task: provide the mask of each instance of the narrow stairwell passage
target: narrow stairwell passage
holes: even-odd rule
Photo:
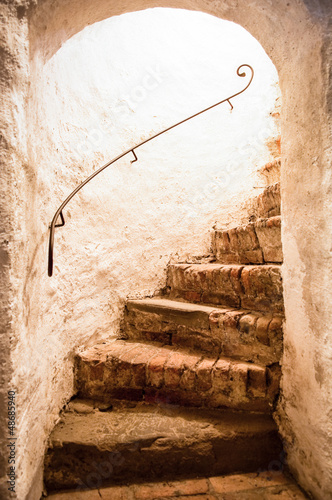
[[[171,498],[172,485],[134,486],[123,488],[126,484],[181,480],[173,497],[192,498],[264,498],[304,498],[291,481],[280,474],[272,477],[261,476],[261,472],[280,462],[282,446],[272,414],[278,397],[281,372],[283,305],[281,265],[282,261],[280,205],[279,184],[269,187],[256,199],[256,220],[230,230],[215,231],[212,238],[213,256],[207,261],[169,265],[165,296],[127,301],[121,338],[91,347],[77,356],[75,369],[77,397],[70,403],[52,434],[45,460],[45,484],[48,492],[74,489],[98,488],[114,485],[117,489],[104,490],[103,495],[121,495],[113,498]],[[202,479],[209,477],[236,473],[247,474],[221,479]],[[194,485],[204,485],[205,491],[195,491]],[[97,477],[102,482],[98,485],[91,480]]]

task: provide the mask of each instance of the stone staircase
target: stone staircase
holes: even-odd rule
[[[213,256],[200,262],[173,264],[168,267],[166,295],[139,300],[127,300],[121,338],[88,349],[78,355],[76,361],[77,396],[68,406],[51,435],[45,461],[45,484],[48,491],[67,489],[92,489],[107,485],[180,478],[201,477],[239,472],[256,472],[267,468],[278,459],[282,449],[275,424],[271,416],[279,393],[280,371],[279,363],[282,351],[283,302],[281,269],[282,257],[279,183],[268,187],[256,200],[252,208],[253,220],[245,225],[228,230],[214,232],[212,240]]]

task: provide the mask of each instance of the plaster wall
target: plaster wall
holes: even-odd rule
[[[283,100],[282,129],[283,160],[282,171],[282,190],[285,305],[286,309],[285,352],[283,364],[283,393],[278,413],[280,428],[285,440],[290,467],[302,485],[317,499],[331,499],[332,470],[331,383],[331,290],[329,285],[331,273],[331,121],[332,99],[330,74],[331,54],[331,5],[329,0],[234,0],[220,1],[191,0],[159,2],[131,0],[117,3],[98,0],[92,3],[87,0],[45,0],[38,3],[30,18],[31,58],[40,57],[46,62],[54,55],[64,42],[89,24],[125,12],[156,6],[178,7],[202,11],[239,23],[259,40],[278,69]],[[55,302],[48,312],[50,322],[52,314],[56,325],[57,314],[68,314],[64,304],[57,306],[57,291],[46,292],[44,279],[33,279],[35,272],[32,263],[46,260],[30,242],[33,235],[45,240],[40,231],[34,233],[34,207],[37,165],[29,164],[24,170],[21,157],[9,162],[9,151],[26,149],[24,133],[19,145],[14,143],[19,123],[24,131],[24,117],[21,113],[9,119],[5,137],[11,137],[9,144],[1,144],[8,182],[2,188],[1,200],[14,191],[18,196],[10,196],[4,212],[7,216],[6,239],[12,241],[18,236],[26,246],[12,245],[7,253],[11,258],[10,265],[4,268],[2,285],[7,287],[3,304],[4,316],[10,325],[3,337],[4,348],[9,349],[9,335],[12,330],[14,340],[23,338],[27,347],[23,352],[34,360],[31,370],[48,359],[47,348],[57,353],[59,371],[49,370],[45,363],[45,382],[37,389],[36,378],[27,378],[28,393],[45,393],[45,403],[38,407],[38,413],[50,426],[56,415],[59,402],[51,406],[51,393],[63,381],[62,393],[64,400],[72,391],[71,379],[62,377],[70,371],[71,361],[64,362],[68,353],[63,344],[53,347],[45,331],[37,323],[43,309],[31,307],[31,303],[40,303],[53,293]],[[1,83],[7,109],[16,109],[17,97],[26,98],[26,46],[24,12],[20,4],[3,2],[1,7],[12,23],[7,36],[0,41],[6,49],[3,54],[18,83],[15,88],[7,77]],[[35,460],[22,473],[22,486],[26,492],[37,464]],[[23,175],[30,182],[12,187],[12,173]],[[33,348],[37,334],[46,347],[42,355]],[[26,405],[22,395],[22,405],[31,423],[30,406]],[[26,296],[22,316],[15,307]],[[29,199],[29,212],[27,217],[25,204],[18,203],[17,199]],[[77,303],[75,282],[68,291]],[[22,447],[22,455],[33,457],[33,450]],[[8,51],[14,42],[20,50]],[[14,375],[18,384],[20,380],[17,368]],[[11,367],[5,367],[5,375],[9,376]],[[15,281],[10,273],[22,278]],[[80,305],[86,306],[80,294]],[[31,443],[28,436],[22,443]],[[22,186],[28,186],[24,195]],[[39,240],[38,249],[44,247]],[[14,314],[15,322],[9,323]],[[22,410],[22,425],[25,416]]]
[[[27,95],[29,68],[28,49],[28,25],[24,8],[17,2],[4,3],[0,2],[0,177],[1,181],[0,196],[0,312],[0,446],[1,450],[0,463],[0,498],[8,498],[7,474],[8,470],[8,404],[7,395],[12,386],[10,382],[13,371],[13,365],[11,354],[15,332],[19,330],[24,331],[24,316],[21,304],[25,276],[26,262],[29,245],[27,235],[27,218],[28,208],[27,187],[31,183],[27,171],[27,160],[25,107]]]

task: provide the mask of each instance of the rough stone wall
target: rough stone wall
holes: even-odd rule
[[[120,13],[155,6],[178,7],[204,11],[241,24],[259,40],[278,69],[283,99],[282,134],[283,161],[282,170],[282,195],[285,305],[286,314],[285,353],[283,364],[283,395],[279,410],[279,423],[287,448],[290,466],[302,485],[318,499],[331,499],[332,470],[331,383],[331,311],[332,293],[330,285],[331,267],[331,246],[329,221],[331,217],[331,121],[332,101],[331,78],[331,4],[329,0],[234,0],[210,2],[203,0],[164,1],[154,2],[129,0],[117,3],[98,0],[91,4],[90,0],[45,0],[39,2],[31,28],[32,54],[39,46],[43,56],[48,58],[57,51],[63,42],[89,24]],[[36,295],[53,294],[56,305],[56,290],[40,288],[34,291],[26,260],[39,260],[33,244],[29,244],[25,231],[34,234],[34,198],[30,187],[23,193],[24,186],[32,186],[36,181],[32,172],[25,165],[25,121],[22,107],[25,98],[27,74],[27,43],[24,9],[19,3],[2,2],[1,56],[5,78],[1,78],[2,106],[7,125],[0,124],[4,130],[1,148],[1,174],[4,178],[1,194],[2,220],[6,236],[2,241],[2,255],[5,262],[10,257],[2,271],[1,284],[7,295],[1,297],[3,324],[8,326],[2,336],[3,355],[8,362],[9,337],[15,350],[17,336],[15,324],[20,326],[20,334],[28,347],[26,352],[33,353],[34,336],[39,334],[46,347],[42,359],[47,359],[47,348],[58,353],[58,368],[52,380],[46,377],[40,391],[45,392],[45,401],[50,401],[55,384],[65,398],[71,391],[70,379],[60,390],[58,383],[70,365],[65,352],[47,344],[49,340],[38,328],[40,324],[30,309]],[[45,438],[38,433],[37,426],[29,431],[29,443],[36,436],[35,449],[25,450],[23,444],[28,442],[26,429],[20,453],[31,466],[21,471],[26,492],[32,482],[36,464],[33,458]],[[16,373],[16,380],[23,398],[31,394],[38,381],[28,373]],[[36,415],[49,415],[49,428],[59,409],[43,405],[38,409],[32,399],[28,411],[35,407]],[[41,359],[40,353],[32,356],[31,372]],[[10,367],[1,365],[8,380]],[[51,312],[55,318],[59,311],[55,305]],[[19,307],[22,302],[24,309],[24,321]],[[38,493],[31,493],[33,500],[38,498]]]
[[[28,61],[28,32],[26,14],[27,2],[13,1],[11,2],[0,2],[0,107],[1,111],[0,122],[0,213],[0,260],[1,264],[0,287],[1,323],[0,336],[0,446],[2,451],[0,462],[0,498],[7,499],[9,494],[7,481],[8,461],[7,446],[8,442],[7,393],[9,389],[17,391],[17,402],[20,396],[19,388],[10,382],[13,371],[11,349],[15,347],[17,336],[25,333],[22,306],[22,299],[24,284],[23,276],[29,244],[26,237],[27,191],[29,180],[27,169],[26,127],[25,110],[29,70]],[[20,466],[22,457],[22,447],[19,453],[17,445],[15,467],[17,472]]]

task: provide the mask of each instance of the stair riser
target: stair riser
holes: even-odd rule
[[[189,302],[220,305],[257,311],[283,313],[283,296],[281,272],[280,266],[247,266],[201,265],[193,265],[182,264],[178,265],[170,265],[168,269],[168,283],[171,299],[183,299]]]
[[[134,348],[128,351],[128,345],[124,343],[122,352],[120,344],[117,354],[113,349],[113,354],[97,364],[87,358],[78,357],[76,365],[76,380],[78,394],[83,397],[106,400],[113,396],[118,399],[143,400],[154,403],[167,403],[185,406],[216,408],[226,407],[236,409],[265,412],[271,412],[279,389],[280,370],[277,365],[273,365],[273,369],[228,360],[204,359],[198,355],[178,353],[165,348],[158,350],[154,346],[134,344]]]
[[[255,216],[263,218],[268,218],[276,216],[280,216],[281,212],[281,202],[280,187],[280,183],[276,183],[276,184],[269,186],[254,200],[252,209]]]
[[[224,440],[219,437],[200,439],[196,436],[189,440],[181,441],[168,439],[156,440],[147,440],[126,442],[122,445],[111,445],[106,449],[101,450],[96,446],[88,446],[66,443],[59,447],[55,447],[47,451],[45,462],[45,484],[48,491],[67,489],[73,489],[79,492],[87,489],[104,487],[113,484],[122,484],[160,479],[167,480],[184,477],[200,477],[238,472],[253,472],[268,469],[269,464],[279,459],[281,451],[281,444],[276,431],[237,436],[232,439]]]
[[[282,316],[260,315],[243,311],[220,311],[216,309],[210,313],[200,314],[193,312],[184,313],[174,310],[170,313],[169,309],[163,311],[152,307],[150,311],[145,305],[145,310],[141,310],[139,304],[129,302],[127,306],[124,324],[124,337],[132,340],[155,341],[170,345],[180,346],[214,355],[220,355],[269,365],[280,361],[282,350]]]
[[[259,221],[245,226],[239,227],[226,231],[215,231],[212,235],[212,248],[218,262],[229,264],[233,263],[246,264],[282,263],[283,259],[281,240],[281,216]]]

